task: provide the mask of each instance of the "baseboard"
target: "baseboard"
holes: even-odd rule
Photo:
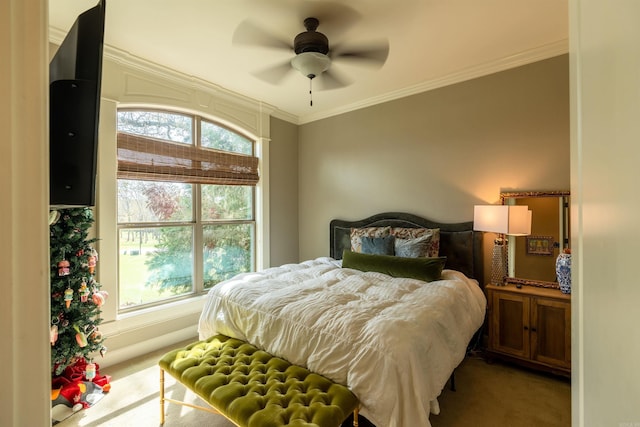
[[[147,340],[134,342],[109,351],[104,358],[95,359],[95,362],[99,363],[101,369],[107,367],[112,366],[161,349],[188,340],[197,340],[197,332],[195,326],[192,326],[164,334]],[[108,344],[108,340],[105,342]]]

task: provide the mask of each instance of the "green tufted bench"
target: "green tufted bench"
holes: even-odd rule
[[[222,335],[217,335],[210,338],[167,353],[160,360],[160,384],[161,426],[165,422],[164,408],[166,401],[221,414],[238,426],[245,427],[273,427],[280,426],[303,427],[338,427],[354,412],[354,427],[358,426],[358,401],[355,395],[346,387],[259,349],[243,341]],[[165,371],[208,403],[213,409],[167,398],[164,392],[164,375]]]

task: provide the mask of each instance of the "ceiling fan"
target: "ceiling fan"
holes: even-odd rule
[[[310,80],[310,95],[311,93],[311,82],[315,79],[320,80],[323,89],[333,89],[350,85],[351,81],[341,76],[332,66],[342,61],[351,61],[355,64],[367,65],[379,68],[385,63],[389,52],[389,46],[386,40],[350,48],[345,47],[344,43],[330,44],[326,35],[316,30],[320,24],[319,18],[311,16],[304,19],[304,31],[296,35],[292,43],[268,32],[250,21],[243,21],[236,30],[233,37],[233,43],[289,50],[296,54],[291,59],[253,73],[257,77],[272,84],[278,84],[291,70],[296,70]]]

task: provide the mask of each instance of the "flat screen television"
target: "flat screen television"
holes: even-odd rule
[[[94,206],[97,168],[98,133],[100,105],[105,16],[105,0],[101,0],[97,5],[79,15],[50,62],[50,206],[55,207]]]

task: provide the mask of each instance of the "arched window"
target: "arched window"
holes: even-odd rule
[[[255,270],[255,186],[258,181],[258,160],[255,154],[255,142],[240,134],[199,116],[169,111],[121,109],[117,113],[118,147],[118,255],[119,311],[126,311],[204,292],[212,286],[237,274]]]

